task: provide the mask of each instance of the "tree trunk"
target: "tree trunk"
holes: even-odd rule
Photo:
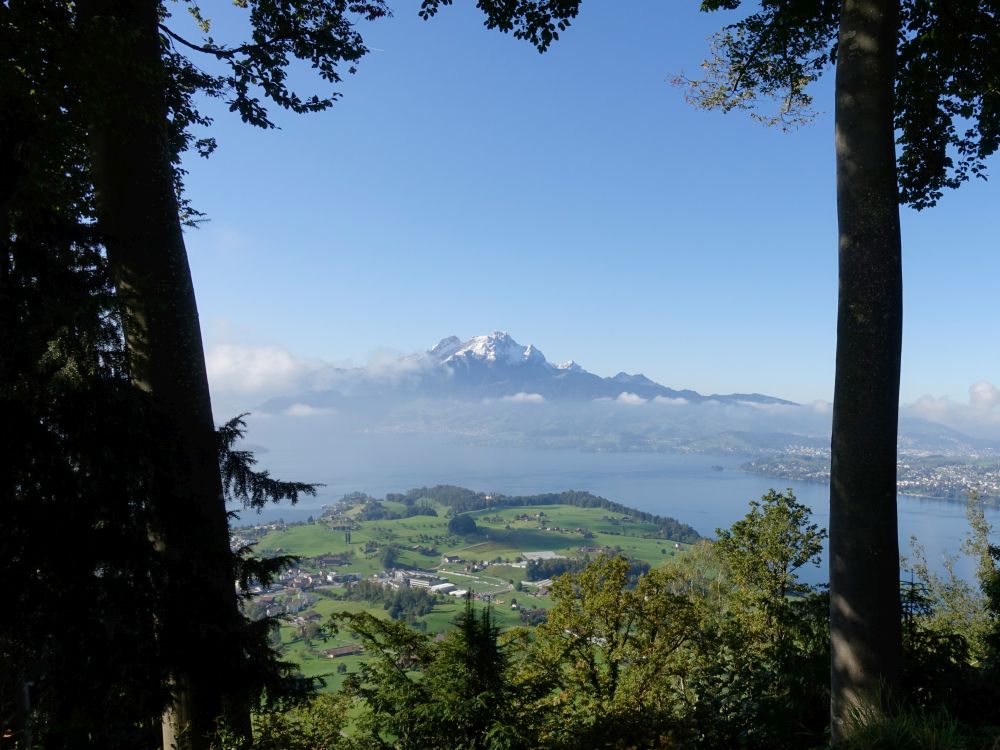
[[[901,648],[896,497],[896,462],[902,319],[902,270],[893,121],[893,88],[899,0],[843,0],[836,72],[836,143],[839,238],[839,288],[836,367],[833,419],[830,514],[831,730],[835,742],[844,736],[853,707],[889,711],[898,681]]]
[[[161,642],[172,671],[174,701],[164,718],[164,746],[196,749],[204,746],[223,710],[225,673],[238,667],[236,630],[239,624],[225,505],[221,489],[215,433],[197,309],[179,217],[167,127],[166,74],[161,56],[156,0],[88,0],[78,4],[79,29],[87,57],[79,63],[100,229],[122,308],[131,382],[150,405],[159,432],[152,440],[152,471],[159,486],[152,487],[154,525],[149,536],[161,555],[163,574],[155,583],[162,587]]]

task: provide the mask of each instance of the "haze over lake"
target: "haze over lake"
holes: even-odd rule
[[[827,526],[828,485],[759,476],[737,470],[746,457],[658,453],[587,453],[570,450],[533,450],[527,448],[454,444],[425,436],[359,433],[343,434],[331,429],[327,420],[283,418],[250,418],[249,445],[266,449],[257,453],[261,465],[278,478],[324,483],[316,498],[304,498],[297,507],[275,506],[258,515],[244,511],[241,523],[282,518],[286,521],[304,520],[347,493],[361,490],[377,497],[415,487],[454,484],[477,490],[516,495],[569,490],[585,490],[638,509],[674,517],[707,536],[745,515],[748,501],[758,498],[771,488],[784,489],[791,486],[799,499],[813,509],[815,522]],[[958,552],[967,530],[963,503],[903,495],[898,500],[901,553],[908,554],[910,537],[915,535],[926,550],[929,562],[939,569],[945,554]],[[963,557],[956,563],[956,572],[971,580],[975,564]],[[826,580],[824,568],[803,575],[813,583]],[[988,508],[985,516],[994,525],[1000,524],[1000,509]]]

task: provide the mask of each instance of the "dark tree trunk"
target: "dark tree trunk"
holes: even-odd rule
[[[893,88],[899,0],[843,0],[836,73],[836,142],[839,237],[839,289],[836,368],[833,419],[830,518],[831,672],[831,730],[835,741],[843,737],[852,705],[889,709],[897,686],[901,649],[896,498],[896,459],[902,320],[902,272],[893,121]]]
[[[239,624],[225,504],[222,496],[215,435],[198,315],[178,211],[167,126],[166,81],[157,23],[157,0],[88,0],[79,4],[78,24],[87,59],[79,61],[100,227],[122,308],[131,381],[149,404],[160,432],[153,438],[151,455],[158,486],[152,488],[154,527],[149,534],[162,559],[161,644],[171,665],[175,699],[163,722],[165,747],[202,748],[224,708],[224,673],[238,666],[236,631]]]

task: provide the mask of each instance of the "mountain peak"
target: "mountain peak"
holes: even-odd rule
[[[657,383],[644,375],[619,372],[611,377],[602,377],[589,372],[572,360],[552,365],[534,345],[522,346],[505,331],[495,331],[463,340],[456,336],[445,337],[429,350],[401,358],[399,362],[401,366],[384,371],[376,368],[361,368],[336,371],[335,386],[326,392],[325,400],[305,400],[301,395],[281,408],[300,402],[312,406],[341,408],[341,404],[353,397],[381,403],[389,398],[502,399],[526,394],[549,401],[582,401],[620,399],[623,393],[632,394],[633,401],[651,402],[660,397],[677,402],[696,404],[706,401],[706,397],[692,390],[676,390]],[[772,397],[755,394],[712,395],[711,400],[726,403],[749,402],[753,404],[790,403]]]
[[[568,361],[557,364],[555,368],[562,371],[575,372],[577,373],[586,371],[580,365],[573,360],[568,360]]]
[[[656,386],[657,384],[643,374],[630,374],[623,371],[616,374],[612,379],[613,381],[621,383],[649,386]]]
[[[434,357],[442,360],[452,355],[462,347],[462,341],[456,336],[453,335],[442,339],[427,353]]]
[[[445,361],[454,362],[463,361],[467,363],[474,361],[490,365],[547,364],[543,353],[532,345],[525,347],[520,345],[506,331],[495,331],[487,335],[476,336],[459,345],[446,357]],[[448,348],[454,345],[449,338]]]

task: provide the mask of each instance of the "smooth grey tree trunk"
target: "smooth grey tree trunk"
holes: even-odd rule
[[[221,666],[235,663],[236,635],[239,619],[225,505],[222,495],[213,418],[195,296],[179,218],[167,128],[166,81],[158,29],[157,0],[85,0],[78,5],[78,25],[88,58],[79,62],[100,228],[122,308],[131,382],[149,404],[159,431],[153,439],[153,472],[158,481],[153,493],[151,541],[160,553],[164,571],[156,581],[165,598],[160,621],[161,642],[173,664],[174,704],[164,717],[164,746],[195,750],[204,746],[226,704]]]
[[[899,676],[901,646],[896,496],[896,461],[902,321],[902,269],[893,120],[893,88],[899,0],[843,0],[840,24],[836,76],[836,155],[839,238],[839,287],[836,368],[833,416],[830,514],[831,730],[835,742],[844,737],[853,708],[891,710]]]

